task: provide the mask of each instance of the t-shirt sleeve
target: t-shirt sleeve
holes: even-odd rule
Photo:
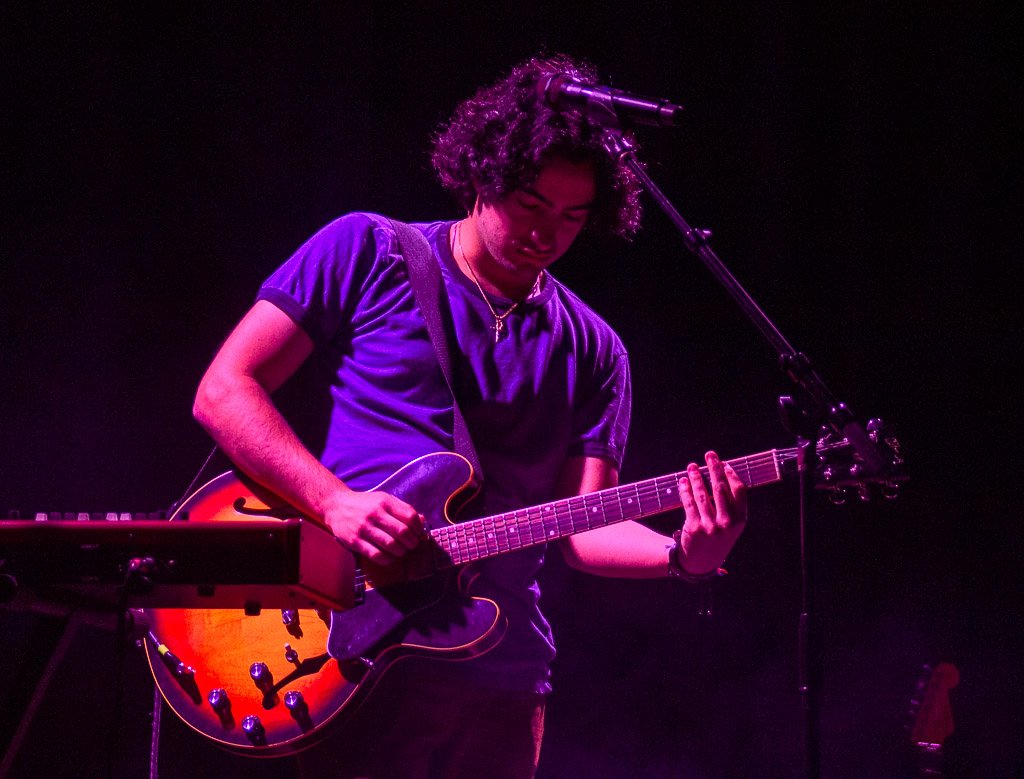
[[[351,323],[353,309],[362,293],[361,287],[378,258],[377,224],[372,215],[355,213],[344,216],[328,224],[309,239],[263,283],[257,295],[257,300],[266,300],[282,310],[305,331],[316,344],[324,346],[337,342],[339,335]]]
[[[585,396],[575,414],[572,441],[569,448],[569,455],[610,458],[621,470],[628,434],[631,411],[631,387],[628,354],[620,349],[615,352],[603,370],[596,375],[592,391]]]

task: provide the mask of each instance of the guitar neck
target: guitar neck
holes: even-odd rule
[[[681,506],[677,485],[684,471],[513,511],[459,523],[432,530],[430,534],[437,547],[438,567],[449,567],[487,558],[628,520],[643,519]],[[765,452],[727,461],[749,488],[779,482],[795,462],[796,449],[773,449]],[[707,466],[701,468],[702,476],[707,477]]]

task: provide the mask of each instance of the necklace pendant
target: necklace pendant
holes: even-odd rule
[[[493,327],[495,335],[494,339],[495,345],[499,342],[504,330],[504,322],[500,319],[496,319]]]

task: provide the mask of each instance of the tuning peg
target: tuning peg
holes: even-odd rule
[[[869,502],[871,498],[871,494],[869,489],[867,485],[863,484],[860,484],[855,487],[859,500],[862,502]]]
[[[872,441],[877,443],[879,439],[880,433],[884,426],[883,421],[879,418],[870,418],[866,424],[866,428]]]
[[[883,482],[880,488],[880,492],[883,497],[888,500],[894,500],[899,497],[900,485],[895,482]]]
[[[847,498],[846,492],[841,487],[834,487],[829,492],[829,498],[830,502],[837,506],[845,505]]]

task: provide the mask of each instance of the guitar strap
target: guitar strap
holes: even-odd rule
[[[445,327],[445,322],[452,320],[448,300],[440,270],[428,241],[418,229],[400,221],[390,220],[395,230],[401,251],[408,269],[410,282],[416,302],[422,313],[442,371],[452,396],[454,428],[454,450],[469,460],[478,479],[483,479],[482,469],[465,420],[458,403],[452,369],[449,329]]]

